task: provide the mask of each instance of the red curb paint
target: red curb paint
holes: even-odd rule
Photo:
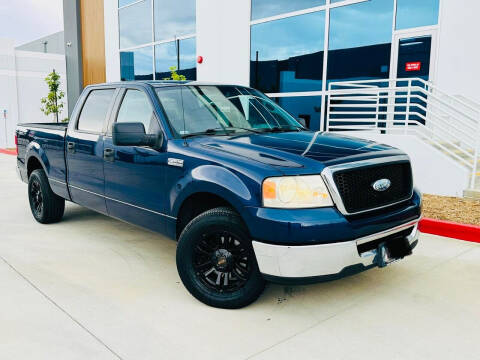
[[[16,150],[2,149],[0,149],[0,153],[11,155],[17,155],[17,154]]]
[[[437,220],[428,218],[425,218],[420,221],[419,228],[420,232],[427,233],[447,237],[473,242],[480,243],[480,226],[469,225],[446,221]]]

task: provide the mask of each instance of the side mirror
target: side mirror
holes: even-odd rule
[[[113,144],[117,146],[147,146],[155,148],[161,147],[163,140],[162,134],[158,135],[154,135],[146,134],[144,124],[140,122],[123,122],[119,123],[114,123],[112,128],[112,132]]]
[[[308,127],[306,125],[306,120],[303,118],[298,118],[296,119],[304,128]]]

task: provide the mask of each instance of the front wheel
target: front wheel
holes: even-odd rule
[[[223,207],[206,211],[191,221],[181,233],[177,249],[176,258],[178,272],[183,283],[190,293],[200,301],[211,306],[231,309],[244,307],[256,300],[265,288],[265,282],[259,270],[248,232],[239,215],[231,209]]]

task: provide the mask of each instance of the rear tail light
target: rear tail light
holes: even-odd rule
[[[14,140],[15,145],[16,147],[16,151],[18,155],[18,140],[17,135],[15,135]]]

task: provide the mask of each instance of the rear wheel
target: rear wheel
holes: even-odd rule
[[[180,236],[176,258],[178,271],[182,281],[191,294],[204,303],[211,306],[222,308],[241,308],[255,301],[262,292],[265,286],[265,282],[259,270],[248,232],[239,215],[231,209],[222,207],[213,209],[205,212],[194,219],[187,225]]]
[[[34,217],[38,222],[45,224],[57,222],[63,217],[65,205],[65,200],[54,193],[51,189],[46,175],[43,169],[37,169],[32,172],[29,178],[28,189],[28,193],[31,210]]]

